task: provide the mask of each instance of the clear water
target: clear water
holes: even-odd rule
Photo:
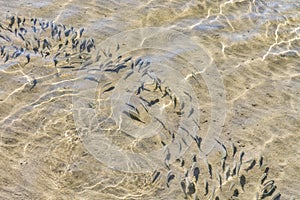
[[[0,46],[3,51],[0,57],[0,132],[1,138],[0,149],[0,199],[273,199],[300,199],[298,188],[299,180],[300,111],[299,50],[300,5],[297,0],[289,1],[177,1],[68,1],[64,2],[52,1],[11,2],[0,1],[1,8]],[[13,15],[16,21],[11,22]]]

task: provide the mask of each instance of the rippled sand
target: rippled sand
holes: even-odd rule
[[[16,14],[26,18],[36,17],[79,29],[84,26],[84,38],[93,38],[97,47],[101,46],[104,40],[125,31],[147,27],[162,27],[183,33],[202,47],[206,54],[210,56],[214,64],[207,68],[217,67],[226,95],[225,104],[220,105],[225,112],[225,120],[218,140],[227,147],[228,154],[224,169],[222,169],[222,158],[224,151],[222,145],[216,145],[214,150],[207,156],[208,163],[199,157],[197,145],[192,139],[186,150],[179,160],[173,160],[168,167],[163,164],[156,166],[145,172],[129,171],[111,168],[90,149],[97,149],[97,139],[91,141],[81,133],[79,119],[85,124],[95,122],[83,114],[75,115],[79,105],[74,102],[74,97],[85,97],[84,92],[75,87],[82,74],[70,68],[61,68],[60,61],[56,68],[52,59],[32,55],[31,60],[27,65],[25,56],[4,62],[5,57],[0,57],[0,132],[1,138],[0,149],[0,199],[185,199],[210,199],[215,188],[214,199],[234,199],[234,195],[241,199],[255,199],[263,186],[261,178],[268,167],[268,176],[265,182],[274,180],[276,187],[274,194],[263,199],[270,199],[280,192],[282,199],[300,199],[299,191],[300,123],[300,67],[299,56],[300,6],[298,0],[282,1],[188,1],[92,1],[84,3],[80,1],[50,1],[23,3],[18,1],[0,2],[2,23],[8,16]],[[196,75],[199,86],[194,88],[195,94],[200,102],[196,112],[201,114],[199,136],[204,138],[212,119],[213,109],[210,89],[207,85],[209,80],[200,73]],[[162,148],[160,138],[139,142],[133,151],[137,152],[158,148]],[[125,138],[118,138],[106,133],[115,144],[130,148]],[[239,175],[233,175],[233,170],[239,163],[243,151],[245,153]],[[97,50],[86,53],[99,65],[103,60],[97,61]],[[200,169],[199,180],[195,180],[195,167]],[[103,108],[99,116],[109,114],[109,108]],[[184,194],[182,187],[182,179],[188,185]],[[232,142],[238,151],[233,159]],[[178,81],[178,77],[171,76],[169,83]],[[135,60],[143,52],[134,52]],[[18,39],[14,39],[16,46],[22,45]],[[220,189],[218,174],[223,178]],[[192,192],[190,182],[194,184],[196,191]],[[207,181],[210,194],[205,194]],[[256,162],[254,168],[249,168],[255,158]],[[98,86],[97,82],[90,81],[91,86]],[[226,172],[230,169],[231,173],[226,180]],[[7,44],[0,37],[0,45]],[[80,68],[80,63],[74,63],[75,68]],[[263,163],[260,167],[260,156],[263,156]],[[212,178],[210,178],[209,165],[212,169]],[[172,173],[176,178],[168,181]],[[241,184],[244,176],[246,181],[245,185]],[[100,50],[101,58],[106,57]],[[174,121],[178,118],[167,116]],[[219,90],[220,86],[216,84],[215,89]],[[132,44],[125,40],[123,44]],[[120,49],[126,47],[120,43]],[[182,159],[186,161],[182,167]],[[191,80],[190,85],[196,84]]]

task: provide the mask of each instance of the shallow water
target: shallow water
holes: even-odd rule
[[[4,49],[0,61],[0,122],[1,126],[0,177],[0,199],[219,199],[271,199],[280,194],[277,199],[299,199],[300,113],[300,64],[299,60],[300,6],[298,0],[282,1],[255,0],[250,1],[92,1],[85,3],[81,1],[48,1],[38,2],[0,1],[1,8],[0,47]],[[68,37],[63,30],[60,39],[52,35],[51,27],[34,31],[33,26],[40,29],[39,21],[47,23],[54,21],[60,30],[74,28]],[[7,28],[11,22],[11,17],[16,15],[27,20],[18,27],[15,21],[10,32]],[[14,32],[15,27],[24,36],[24,40]],[[39,40],[40,46],[36,54],[33,48]],[[79,37],[80,27],[84,27],[83,35]],[[39,18],[34,26],[31,18]],[[83,51],[78,46],[86,42]],[[28,31],[23,33],[19,27],[23,27]],[[235,154],[231,144],[238,150]],[[77,48],[71,45],[78,41]],[[196,169],[201,169],[198,178]],[[270,195],[262,195],[270,190]],[[265,172],[268,176],[262,181]],[[47,46],[44,39],[52,45]]]

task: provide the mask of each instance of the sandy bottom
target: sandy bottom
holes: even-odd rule
[[[48,1],[42,3],[35,1],[27,3],[1,1],[0,42],[1,51],[0,62],[0,199],[171,199],[284,199],[300,199],[299,187],[300,181],[300,73],[299,6],[297,1],[188,1],[93,1],[84,3],[80,1]],[[12,22],[11,17],[17,15],[22,20]],[[34,48],[40,41],[37,54]],[[62,31],[59,40],[58,29]],[[53,33],[55,23],[58,28]],[[35,33],[33,27],[39,28]],[[151,29],[145,27],[160,27]],[[24,35],[24,41],[19,34]]]

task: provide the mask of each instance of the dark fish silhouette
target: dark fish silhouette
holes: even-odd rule
[[[145,122],[140,119],[137,115],[137,114],[134,113],[130,111],[129,112],[125,111],[123,111],[123,113],[132,119],[145,124]]]
[[[241,186],[243,191],[244,191],[244,187],[246,183],[246,177],[243,175],[241,175],[240,178],[240,184]]]

